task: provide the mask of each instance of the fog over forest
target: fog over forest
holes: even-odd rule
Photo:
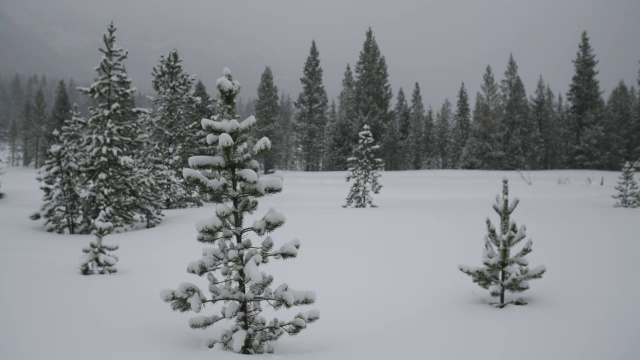
[[[118,29],[118,44],[130,51],[126,69],[139,89],[150,93],[151,68],[173,48],[180,50],[186,71],[199,76],[210,89],[224,66],[230,67],[243,86],[242,97],[255,97],[260,75],[266,66],[271,66],[278,88],[295,96],[299,93],[303,65],[313,39],[317,43],[324,72],[324,82],[330,99],[337,97],[345,65],[356,63],[368,26],[372,29],[387,63],[394,95],[400,87],[411,89],[416,80],[420,83],[426,104],[436,107],[447,98],[454,99],[461,82],[465,82],[472,99],[479,88],[485,66],[491,65],[499,79],[505,71],[509,54],[513,53],[528,94],[533,92],[540,74],[555,92],[566,93],[573,71],[572,60],[575,56],[582,31],[587,30],[598,61],[599,79],[606,96],[622,78],[628,84],[634,83],[638,73],[640,21],[640,2],[632,0],[602,1],[589,0],[553,1],[447,1],[427,2],[415,0],[395,2],[363,0],[353,1],[219,1],[115,0],[111,1],[61,0],[0,0],[0,74],[23,73],[43,73],[58,77],[73,77],[79,81],[90,82],[94,76],[93,68],[99,59],[98,48],[106,25],[113,20]]]

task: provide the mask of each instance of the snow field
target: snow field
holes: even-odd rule
[[[530,187],[514,172],[486,171],[413,171],[381,173],[382,191],[373,198],[379,208],[341,209],[349,188],[342,172],[316,173],[283,172],[283,192],[260,200],[259,210],[245,222],[260,220],[271,207],[287,218],[285,225],[271,234],[277,248],[297,237],[301,244],[296,260],[272,261],[263,270],[274,276],[274,288],[284,282],[294,289],[316,292],[316,304],[271,313],[267,308],[263,316],[289,319],[298,312],[320,309],[320,320],[295,337],[283,336],[275,345],[274,359],[511,359],[516,356],[521,359],[636,359],[640,351],[637,337],[640,332],[640,290],[635,259],[640,247],[638,231],[640,209],[614,208],[612,197],[619,173],[594,171],[532,171]],[[9,168],[1,180],[6,196],[0,205],[0,359],[211,359],[236,359],[243,355],[204,348],[203,341],[214,336],[218,327],[203,331],[189,329],[188,318],[219,313],[208,304],[199,314],[174,312],[159,298],[160,291],[189,281],[206,289],[206,280],[185,272],[189,263],[200,258],[204,245],[196,242],[196,222],[214,215],[216,207],[211,203],[202,208],[166,211],[163,223],[155,228],[105,236],[104,243],[120,245],[116,275],[81,276],[76,266],[82,250],[95,237],[87,235],[60,235],[43,232],[42,225],[27,218],[40,207],[42,195],[32,170]],[[527,258],[532,266],[547,265],[548,271],[542,279],[531,282],[531,290],[511,297],[523,296],[530,304],[496,309],[488,305],[490,296],[457,269],[458,265],[480,266],[486,217],[498,223],[491,206],[505,176],[510,180],[510,195],[522,201],[512,216],[533,240],[533,251]],[[570,185],[557,185],[560,178],[570,178]],[[264,240],[251,237],[255,245]]]

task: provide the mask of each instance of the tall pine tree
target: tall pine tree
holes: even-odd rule
[[[156,108],[151,117],[150,128],[152,140],[147,145],[147,153],[152,163],[150,171],[155,175],[156,186],[161,194],[163,207],[169,209],[183,208],[191,206],[200,206],[201,202],[195,190],[187,185],[181,175],[182,168],[187,165],[188,157],[199,149],[195,125],[199,123],[198,98],[191,93],[195,78],[183,70],[182,63],[178,51],[174,49],[166,56],[161,56],[158,65],[154,66],[152,72],[152,85],[157,95],[151,99]]]
[[[58,130],[60,133],[65,122],[69,117],[72,110],[72,105],[63,80],[60,80],[56,89],[55,99],[53,105],[46,133],[46,149],[49,149],[50,147],[56,140],[53,134],[54,130]]]
[[[279,156],[278,162],[283,169],[290,170],[295,169],[295,163],[297,150],[296,143],[296,138],[294,118],[294,102],[289,94],[281,93],[279,104],[279,116],[277,124],[277,128],[280,135],[279,139],[281,143],[280,148],[281,150]]]
[[[617,169],[627,161],[633,160],[633,151],[632,136],[629,136],[629,131],[633,130],[634,122],[634,110],[635,100],[630,90],[622,80],[610,94],[606,107],[606,114],[603,120],[603,127],[605,134],[603,149],[605,152],[603,165],[606,169],[611,170]]]
[[[472,150],[472,163],[471,167],[479,169],[500,169],[504,155],[502,150],[499,136],[499,132],[503,106],[498,87],[491,67],[487,66],[481,86],[481,92],[477,94],[473,114],[473,121],[470,147]]]
[[[387,64],[384,56],[382,55],[371,29],[370,27],[366,32],[364,44],[355,67],[354,104],[357,118],[354,124],[353,132],[354,136],[354,143],[358,138],[358,134],[366,123],[370,128],[373,137],[377,139],[381,139],[387,122],[391,119],[390,112],[390,105],[392,97],[392,92],[388,77]],[[382,149],[383,153],[386,151]]]
[[[396,101],[396,106],[391,118],[384,124],[384,130],[381,142],[381,147],[385,149],[385,166],[386,170],[404,170],[406,167],[406,147],[404,145],[402,137],[402,131],[404,127],[405,136],[408,136],[409,114],[408,105],[402,88],[398,91],[398,97]]]
[[[537,139],[537,128],[530,119],[528,101],[524,85],[518,73],[518,67],[512,55],[510,55],[507,68],[505,72],[505,77],[502,81],[501,91],[504,103],[504,110],[502,124],[502,131],[500,135],[504,157],[501,168],[508,169],[531,169],[537,161],[538,150],[535,146],[535,139]]]
[[[257,93],[258,93],[255,109],[256,118],[258,122],[258,126],[257,135],[259,138],[264,137],[268,137],[275,146],[272,145],[271,151],[265,153],[262,160],[263,164],[263,170],[265,174],[269,173],[275,166],[279,166],[276,162],[283,150],[281,146],[281,140],[278,135],[282,134],[277,129],[277,122],[279,114],[279,100],[278,89],[274,82],[273,75],[270,67],[266,67],[262,74]]]
[[[406,168],[417,170],[422,168],[425,162],[426,156],[429,152],[424,146],[427,141],[426,139],[429,125],[425,116],[425,111],[419,84],[416,82],[412,93],[411,104],[409,110],[409,126],[407,138],[405,138],[406,143],[405,152],[408,162]]]
[[[579,169],[600,167],[603,162],[601,158],[604,135],[601,121],[604,104],[599,86],[599,82],[596,77],[598,73],[596,69],[598,62],[589,41],[586,31],[582,33],[578,53],[573,61],[575,72],[567,95],[571,125],[570,129],[572,134],[570,151],[571,155],[569,167]]]
[[[451,159],[453,168],[466,168],[469,161],[468,158],[468,142],[471,124],[470,120],[470,109],[467,91],[463,83],[462,82],[458,95],[456,111],[454,117],[454,122],[452,130]]]
[[[323,169],[328,170],[348,170],[348,165],[347,158],[351,156],[354,142],[352,135],[352,129],[356,120],[356,115],[354,97],[354,91],[355,81],[349,64],[347,64],[342,83],[342,88],[338,98],[337,118],[334,124],[330,128],[328,133],[327,146],[325,150],[326,154],[326,163]]]
[[[322,79],[323,73],[320,63],[319,52],[313,40],[308,58],[306,59],[301,80],[302,86],[302,90],[295,104],[297,110],[296,119],[298,130],[299,143],[304,171],[317,171],[321,170],[322,153],[324,140],[323,137],[327,120],[328,100]]]
[[[451,104],[448,99],[446,99],[436,117],[435,129],[434,134],[435,135],[434,142],[434,153],[435,167],[441,169],[451,168],[451,155],[450,151],[451,147],[451,131],[452,113]]]
[[[537,164],[531,168],[553,169],[557,167],[558,145],[558,134],[559,130],[554,113],[553,102],[554,96],[550,89],[546,87],[542,77],[540,75],[534,95],[531,99],[531,119],[537,127],[537,133],[539,136],[535,145],[539,152]]]
[[[44,91],[41,86],[36,93],[32,109],[32,121],[31,125],[28,129],[31,133],[31,142],[30,146],[33,152],[35,168],[40,168],[43,164],[46,157],[46,142],[45,137],[48,126],[47,121],[47,113],[46,104],[44,96]]]

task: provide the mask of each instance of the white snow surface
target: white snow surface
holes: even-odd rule
[[[292,288],[317,292],[316,304],[277,311],[265,307],[264,318],[294,319],[295,314],[318,308],[323,316],[295,337],[284,336],[274,344],[275,355],[255,356],[259,359],[316,360],[325,359],[375,360],[380,359],[513,359],[515,353],[519,360],[564,359],[636,359],[640,353],[640,287],[636,260],[640,245],[637,231],[640,209],[613,208],[618,172],[584,171],[531,171],[532,186],[527,186],[516,172],[486,171],[413,171],[384,173],[384,188],[375,198],[378,208],[340,208],[351,184],[344,182],[345,172],[313,173],[282,172],[286,185],[281,193],[260,199],[259,211],[245,219],[250,225],[272,206],[287,216],[287,224],[272,234],[276,250],[293,237],[302,243],[297,258],[283,261],[273,260],[259,269],[274,277],[274,284],[288,283]],[[177,289],[182,282],[196,283],[207,297],[207,278],[186,273],[186,265],[200,258],[204,245],[196,240],[195,220],[216,214],[214,203],[201,208],[165,211],[164,222],[155,228],[108,235],[108,243],[120,243],[118,272],[110,275],[81,276],[76,265],[84,247],[96,238],[92,235],[63,235],[46,233],[41,222],[27,218],[42,205],[35,171],[9,167],[2,179],[2,191],[7,194],[0,204],[0,359],[82,359],[101,360],[238,359],[239,354],[203,347],[204,340],[218,337],[220,331],[233,325],[226,319],[205,330],[189,329],[190,317],[220,315],[220,306],[207,303],[199,314],[175,312],[157,296],[162,289]],[[496,309],[487,303],[495,300],[458,270],[457,264],[481,267],[487,216],[498,223],[491,206],[505,176],[510,179],[510,194],[522,200],[512,216],[533,240],[533,252],[527,256],[532,270],[543,264],[549,269],[542,279],[531,281],[529,291],[507,296],[508,301],[521,296],[530,304]],[[568,185],[557,185],[558,178],[570,178]],[[255,245],[265,239],[249,235]],[[599,180],[587,186],[587,178]],[[604,176],[605,186],[596,185]]]

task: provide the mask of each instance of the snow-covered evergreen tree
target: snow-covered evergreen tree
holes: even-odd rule
[[[81,148],[82,138],[81,129],[85,122],[81,116],[75,104],[73,109],[68,115],[60,131],[52,130],[55,141],[49,148],[47,160],[40,170],[38,179],[42,184],[41,188],[44,193],[43,199],[44,203],[40,211],[30,217],[34,220],[45,218],[45,229],[50,232],[74,234],[80,232],[88,232],[83,228],[82,211],[84,201],[82,196],[83,166],[79,159]]]
[[[132,85],[122,62],[127,58],[127,52],[115,44],[115,27],[112,22],[103,37],[104,47],[100,51],[104,54],[97,69],[97,80],[88,88],[78,89],[94,100],[95,106],[89,108],[90,117],[87,122],[85,139],[83,146],[87,154],[83,161],[85,165],[84,173],[87,189],[84,208],[84,218],[88,228],[92,227],[91,222],[103,213],[104,223],[110,223],[113,229],[132,224],[136,221],[144,221],[149,228],[161,221],[159,198],[152,175],[142,166],[144,138],[139,121],[141,117],[146,116],[147,110],[133,107],[133,96],[136,90]]]
[[[217,203],[214,216],[197,222],[198,241],[212,245],[203,249],[203,258],[189,264],[187,272],[201,276],[207,275],[209,296],[205,296],[204,292],[194,284],[182,283],[177,289],[161,291],[161,299],[171,304],[172,309],[182,312],[191,311],[198,313],[209,303],[221,305],[219,315],[201,316],[190,319],[190,326],[195,329],[204,329],[222,320],[231,320],[235,323],[217,338],[209,341],[209,348],[221,343],[222,348],[245,354],[258,354],[273,351],[272,343],[285,333],[295,335],[319,318],[318,311],[300,312],[292,321],[283,321],[276,318],[268,322],[261,314],[264,306],[269,305],[276,309],[314,303],[315,293],[290,289],[286,283],[272,289],[273,277],[260,270],[260,266],[266,264],[271,259],[286,259],[296,257],[301,243],[297,240],[293,240],[274,251],[274,242],[269,235],[259,244],[254,245],[248,235],[252,233],[261,237],[285,224],[285,216],[271,208],[263,218],[248,226],[245,222],[247,215],[254,213],[258,206],[259,198],[277,193],[282,190],[282,180],[276,177],[260,178],[257,159],[272,146],[268,138],[262,138],[253,145],[249,143],[250,133],[256,128],[256,119],[252,116],[239,123],[235,112],[236,99],[240,86],[238,82],[233,80],[230,70],[224,69],[224,75],[217,82],[219,97],[219,115],[212,120],[202,119],[202,126],[208,132],[207,141],[213,148],[213,156],[194,156],[189,159],[190,168],[182,170],[186,179],[195,183]]]
[[[86,275],[116,273],[115,265],[118,261],[118,257],[110,253],[118,249],[118,245],[108,245],[103,243],[103,238],[113,231],[113,224],[105,221],[106,215],[104,211],[101,211],[98,217],[92,223],[92,227],[96,236],[96,241],[92,241],[89,246],[82,249],[85,254],[81,259],[80,264],[81,274]]]
[[[528,239],[523,247],[516,253],[512,254],[516,245],[527,238],[525,225],[518,227],[515,221],[511,220],[511,215],[519,203],[518,197],[511,202],[509,200],[508,180],[504,178],[503,183],[502,196],[496,196],[496,202],[493,206],[494,211],[500,216],[500,225],[499,233],[488,217],[486,221],[488,232],[484,239],[485,244],[483,254],[483,267],[471,267],[460,264],[459,269],[464,273],[472,277],[473,282],[490,291],[491,296],[499,297],[500,302],[491,305],[501,308],[508,304],[525,305],[525,301],[521,298],[505,303],[505,291],[518,293],[529,289],[529,280],[538,279],[546,272],[546,267],[541,265],[529,270],[528,260],[524,257],[532,251],[532,240]]]
[[[634,178],[634,167],[627,161],[624,166],[617,185],[614,189],[618,191],[617,195],[611,196],[618,201],[616,201],[615,207],[629,207],[631,208],[640,207],[640,190],[637,183]]]
[[[377,195],[383,186],[378,182],[378,178],[382,175],[378,172],[383,168],[383,161],[375,156],[375,152],[380,148],[374,144],[374,139],[366,123],[359,135],[359,142],[355,152],[356,156],[348,159],[350,166],[349,171],[346,177],[347,182],[353,180],[353,184],[346,199],[347,201],[343,207],[349,207],[364,208],[368,206],[372,207],[376,207],[373,203],[372,193]]]
[[[167,57],[161,56],[159,63],[152,71],[153,78],[152,85],[157,94],[151,101],[157,106],[149,122],[152,133],[150,143],[147,147],[147,164],[151,165],[157,188],[161,194],[163,207],[169,209],[183,208],[193,206],[200,206],[202,203],[195,189],[187,185],[181,175],[182,168],[187,165],[189,155],[199,148],[196,127],[200,120],[198,112],[199,100],[193,94],[191,90],[196,79],[183,70],[182,63],[177,50],[172,50]]]

